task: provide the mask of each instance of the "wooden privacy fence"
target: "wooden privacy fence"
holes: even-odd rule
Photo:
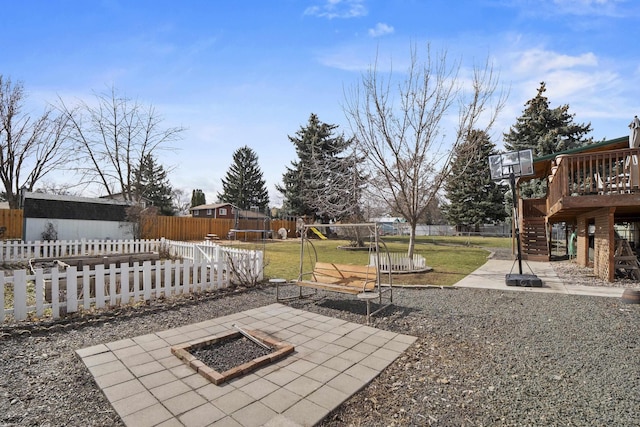
[[[237,224],[231,219],[156,216],[142,219],[141,228],[141,237],[147,239],[158,239],[162,237],[173,240],[190,241],[204,240],[208,234],[214,234],[225,240],[232,229],[249,230],[262,230],[266,229],[271,231],[274,238],[279,238],[277,233],[280,228],[288,229],[290,235],[295,232],[295,221],[285,220],[270,220],[265,225],[264,220],[256,220],[240,219]],[[243,233],[239,238],[250,240],[262,239],[263,233]]]
[[[204,218],[182,217],[157,216],[153,217],[144,218],[141,225],[142,238],[153,239],[164,237],[168,239],[185,241],[194,240],[203,240],[207,234],[215,234],[221,237],[226,237],[230,229],[233,229],[233,220],[227,219]]]
[[[159,239],[163,237],[174,240],[193,241],[202,240],[209,234],[215,234],[221,238],[227,238],[229,231],[235,228],[240,229],[263,229],[265,225],[264,220],[254,220],[242,219],[236,224],[230,219],[155,216],[143,218],[141,224],[141,238],[146,239]],[[19,209],[0,209],[0,230],[4,228],[4,232],[0,235],[0,239],[21,239],[23,235],[23,211]],[[271,231],[274,238],[279,238],[277,233],[280,228],[287,229],[290,236],[295,232],[295,221],[287,220],[269,220],[266,227]],[[262,232],[252,234],[244,234],[240,237],[254,240],[262,238]]]
[[[2,232],[0,235],[0,239],[22,239],[23,219],[23,211],[19,209],[0,209],[0,229]]]

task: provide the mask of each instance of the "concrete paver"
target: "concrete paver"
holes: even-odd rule
[[[299,310],[280,304],[272,304],[195,324],[78,350],[77,352],[126,425],[131,426],[276,426],[309,426],[316,423],[369,382],[414,342],[416,338]],[[248,329],[259,329],[279,339],[296,345],[296,351],[287,357],[244,376],[218,386],[211,383],[170,353],[171,346],[231,330],[234,322]]]

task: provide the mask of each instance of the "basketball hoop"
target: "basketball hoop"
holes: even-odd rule
[[[542,282],[538,277],[533,274],[523,274],[522,267],[521,244],[518,214],[518,208],[516,187],[515,183],[517,178],[524,176],[534,176],[533,159],[532,149],[528,149],[489,156],[489,163],[491,176],[492,180],[497,181],[509,179],[513,197],[513,207],[517,248],[517,260],[519,267],[519,274],[514,274],[510,273],[505,276],[507,286],[517,286],[538,287],[542,286]]]

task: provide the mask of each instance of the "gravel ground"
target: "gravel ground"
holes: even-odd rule
[[[370,384],[329,415],[322,426],[383,426],[406,425],[471,426],[591,426],[595,425],[640,426],[640,305],[623,304],[620,299],[509,291],[431,288],[418,290],[400,289],[394,291],[394,305],[373,319],[377,328],[418,336],[417,342]],[[84,319],[32,329],[0,328],[0,426],[118,426],[122,423],[74,351],[81,348],[180,326],[273,303],[275,291],[267,286],[244,292],[229,292],[189,298],[172,302],[155,302],[153,306],[124,309],[109,317]],[[329,294],[319,302],[298,302],[291,304],[298,308],[362,323],[365,305],[347,296]]]

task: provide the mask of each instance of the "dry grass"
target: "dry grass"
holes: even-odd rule
[[[507,238],[459,237],[438,237],[429,236],[419,238],[416,243],[415,253],[424,256],[427,263],[433,270],[427,273],[394,275],[394,284],[448,286],[454,284],[486,262],[490,247],[510,247],[512,241]],[[277,278],[294,279],[298,276],[300,268],[300,239],[290,239],[285,241],[268,241],[257,243],[234,242],[232,245],[264,250],[265,254],[265,278]],[[368,260],[368,251],[353,251],[339,250],[338,246],[348,245],[348,241],[338,240],[313,240],[318,253],[318,259],[327,262],[337,262],[347,264],[366,264]],[[408,237],[385,237],[385,241],[391,252],[405,252],[408,247]],[[305,255],[304,265],[306,270],[311,262]]]

